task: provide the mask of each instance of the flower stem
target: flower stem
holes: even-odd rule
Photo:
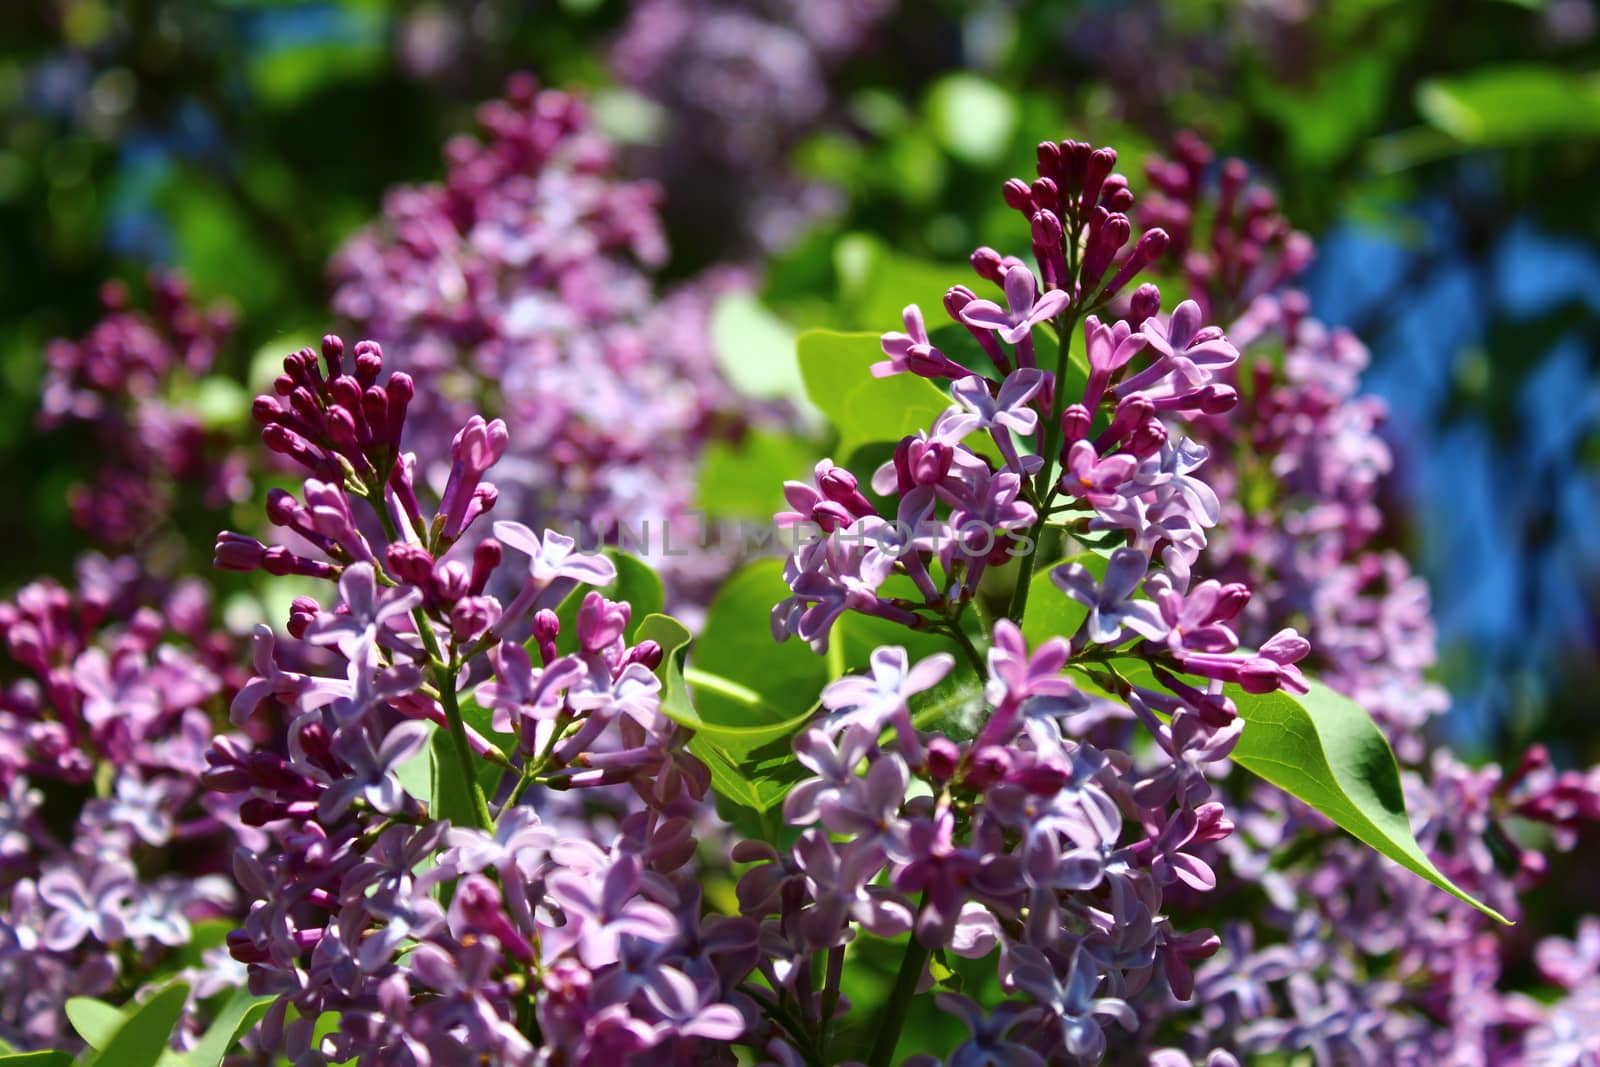
[[[487,801],[477,777],[477,764],[469,743],[456,692],[456,667],[444,660],[432,626],[419,606],[413,613],[415,624],[430,659],[457,759],[459,771],[468,794],[475,828],[486,831],[491,830],[494,824],[488,808]]]
[[[1064,381],[1077,320],[1076,312],[1068,311],[1058,321],[1058,345],[1050,416],[1044,427],[1043,465],[1037,477],[1035,492],[1039,504],[1037,517],[1029,536],[1033,549],[1020,559],[1017,579],[1008,613],[1009,618],[1020,625],[1023,620],[1041,541],[1055,495],[1054,483],[1058,452],[1060,448],[1061,418],[1065,405]]]
[[[914,929],[909,938],[884,1014],[879,1023],[877,1035],[868,1060],[870,1067],[890,1067],[914,996],[929,955],[928,951],[918,940]],[[925,896],[921,906],[927,905]]]
[[[958,618],[949,621],[947,631],[960,648],[981,680],[987,676],[987,669],[982,657],[968,635],[962,629]]]

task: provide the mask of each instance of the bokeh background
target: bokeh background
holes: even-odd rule
[[[121,278],[139,300],[151,266],[180,270],[203,302],[226,300],[236,323],[205,385],[182,397],[218,433],[245,433],[248,397],[269,382],[271,361],[332,325],[327,262],[342,241],[379,212],[386,188],[441,175],[440,145],[516,70],[586,94],[630,176],[658,180],[671,249],[667,280],[729,262],[750,269],[763,291],[719,317],[723,335],[781,338],[808,324],[890,329],[877,278],[961,261],[976,243],[1026,247],[996,192],[1002,178],[1029,170],[1034,141],[1070,136],[1119,146],[1127,174],[1184,128],[1249,161],[1320,250],[1306,283],[1320,318],[1352,328],[1374,351],[1366,388],[1386,399],[1401,469],[1391,483],[1392,538],[1431,581],[1452,711],[1439,728],[1469,757],[1516,751],[1540,737],[1570,766],[1600,759],[1593,695],[1600,682],[1600,382],[1596,355],[1600,332],[1600,14],[1591,0],[1280,0],[1060,3],[1037,0],[413,0],[13,0],[0,6],[0,470],[0,588],[46,573],[65,575],[89,541],[69,508],[69,487],[91,475],[105,443],[37,419],[49,339],[82,336],[101,317],[101,282]],[[204,560],[229,507],[182,510],[144,537],[174,569]],[[738,459],[713,451],[720,477],[739,477]],[[775,444],[766,460],[796,457]]]

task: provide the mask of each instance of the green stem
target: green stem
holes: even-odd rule
[[[469,742],[455,687],[458,664],[445,661],[432,626],[422,607],[418,606],[412,612],[413,621],[430,660],[462,777],[469,794],[476,828],[490,832],[494,824],[477,773],[477,763]],[[387,508],[384,493],[384,476],[368,487],[370,504],[377,515],[390,543],[398,541],[398,532]]]
[[[869,1067],[890,1067],[918,984],[928,959],[928,950],[918,941],[914,929],[910,936],[883,1016],[879,1024],[877,1036],[868,1059]]]
[[[460,710],[456,689],[455,668],[444,660],[431,624],[420,607],[414,609],[414,622],[432,663],[434,674],[463,782],[469,794],[474,822],[477,829],[490,831],[494,824],[477,773],[477,763],[467,737],[466,726]]]
[[[1035,495],[1038,501],[1038,514],[1030,533],[1031,551],[1020,559],[1017,581],[1008,612],[1009,617],[1020,625],[1023,620],[1042,537],[1055,495],[1057,453],[1060,448],[1061,416],[1065,406],[1065,377],[1078,315],[1068,310],[1058,322],[1058,347],[1050,416],[1044,428],[1043,464],[1035,482]]]
[[[963,631],[958,617],[949,621],[948,631],[981,679],[987,677],[987,669],[982,657],[968,635]]]

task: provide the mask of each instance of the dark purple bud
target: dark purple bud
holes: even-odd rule
[[[481,595],[491,574],[501,561],[503,554],[501,543],[492,537],[484,540],[475,547],[473,553],[473,564],[471,584],[471,592],[473,596]]]
[[[389,378],[387,384],[389,425],[386,439],[396,447],[400,446],[407,407],[415,394],[415,386],[411,377],[403,372],[397,372]]]
[[[1220,840],[1231,835],[1235,827],[1233,822],[1228,816],[1225,808],[1220,802],[1208,802],[1201,805],[1196,809],[1197,827],[1193,840],[1198,843]]]
[[[334,403],[348,411],[353,416],[359,416],[362,409],[362,386],[353,376],[342,375],[332,379],[329,384],[329,392]]]
[[[1125,178],[1120,186],[1112,186],[1112,180],[1108,180],[1102,191],[1101,204],[1113,212],[1126,213],[1132,208],[1135,201],[1135,196],[1125,183]],[[1113,174],[1112,179],[1120,177]]]
[[[305,512],[297,499],[287,491],[277,487],[268,491],[265,510],[268,518],[273,525],[290,528],[300,525]]]
[[[1148,231],[1141,236],[1132,253],[1100,294],[1101,302],[1110,299],[1146,267],[1165,253],[1170,239],[1164,230],[1157,228]]]
[[[1060,143],[1062,159],[1062,173],[1057,178],[1058,186],[1069,191],[1077,191],[1083,189],[1090,154],[1094,147],[1084,142],[1068,140]]]
[[[928,774],[937,782],[949,781],[960,767],[961,749],[946,737],[939,736],[930,740],[926,747],[925,764]]]
[[[1047,760],[1032,765],[1024,769],[1017,778],[1018,783],[1031,794],[1042,796],[1050,796],[1059,792],[1071,779],[1071,769]]]
[[[1234,582],[1223,585],[1216,604],[1211,614],[1211,621],[1220,622],[1230,621],[1240,613],[1251,598],[1251,591],[1244,583]]]
[[[369,429],[376,444],[390,444],[387,438],[388,426],[388,395],[381,389],[372,385],[363,392],[361,400],[361,408],[365,423]]]
[[[1003,284],[1004,259],[995,249],[985,246],[977,249],[970,255],[970,263],[979,277],[998,285]]]
[[[291,604],[287,627],[290,635],[298,639],[303,638],[308,626],[316,617],[320,610],[320,606],[313,598],[306,596],[295,597]]]
[[[972,754],[969,768],[962,783],[975,790],[982,791],[1005,779],[1012,767],[1012,758],[1008,749],[998,745],[988,745]]]
[[[327,374],[330,379],[335,378],[343,373],[342,360],[344,349],[344,342],[336,335],[330,334],[323,337],[321,343],[321,353],[327,369]]]
[[[535,614],[532,627],[533,635],[543,663],[547,666],[557,658],[556,640],[561,630],[561,623],[555,612],[549,609],[541,609]]]
[[[1114,169],[1117,157],[1115,150],[1111,148],[1100,148],[1089,153],[1085,165],[1082,192],[1079,203],[1080,211],[1088,211],[1098,203],[1104,182]]]
[[[652,640],[646,639],[629,650],[625,658],[625,663],[640,663],[649,670],[653,671],[657,669],[663,658],[663,651],[659,643]]]
[[[363,387],[370,387],[374,385],[383,367],[383,357],[380,345],[376,341],[364,340],[355,345],[355,372]]]
[[[494,597],[468,596],[459,600],[451,610],[451,621],[452,633],[456,640],[463,643],[474,640],[486,632],[498,622],[501,614],[499,602]]]
[[[1037,145],[1036,152],[1036,164],[1037,172],[1042,176],[1048,177],[1060,184],[1062,172],[1062,151],[1061,146],[1053,142],[1042,142]]]
[[[950,317],[959,321],[960,313],[964,308],[976,298],[976,294],[965,286],[957,285],[947,290],[942,303]]]
[[[1136,331],[1148,319],[1159,312],[1161,303],[1161,293],[1156,285],[1149,283],[1144,283],[1135,290],[1130,301],[1129,323]]]
[[[1012,178],[1005,182],[1003,188],[1003,197],[1008,206],[1025,213],[1031,213],[1035,207],[1029,185],[1020,179]]]
[[[1029,188],[1032,202],[1037,208],[1056,213],[1060,208],[1059,192],[1055,182],[1047,177],[1042,177],[1033,182]]]
[[[1164,425],[1160,420],[1153,418],[1132,432],[1128,440],[1127,451],[1141,459],[1147,458],[1159,452],[1168,439],[1168,433]]]
[[[1041,210],[1034,213],[1030,219],[1031,236],[1035,245],[1051,246],[1060,244],[1064,237],[1064,229],[1060,219],[1052,210]]]
[[[338,450],[353,458],[360,452],[355,419],[349,410],[341,406],[330,408],[326,415],[326,428],[329,439]]]
[[[242,572],[251,572],[261,568],[267,548],[260,541],[246,535],[223,530],[215,541],[213,566],[218,569]]]
[[[434,559],[422,545],[415,542],[390,543],[385,552],[386,567],[394,577],[403,583],[426,589],[430,588],[434,573]]]
[[[932,379],[963,376],[961,368],[950,360],[938,349],[930,345],[914,344],[907,349],[906,358],[907,369],[916,376]]]
[[[1064,409],[1061,418],[1061,425],[1063,436],[1063,456],[1070,445],[1086,436],[1092,424],[1092,415],[1083,404],[1075,403]]]
[[[262,569],[274,576],[280,577],[292,574],[318,578],[336,578],[340,569],[328,563],[299,556],[284,546],[272,546],[265,551],[262,561]]]
[[[276,422],[283,417],[284,409],[275,396],[267,395],[259,395],[252,401],[251,415],[255,422],[264,426]]]
[[[470,573],[467,567],[458,560],[436,562],[432,572],[434,592],[442,601],[451,602],[458,600],[467,594],[470,584]]]

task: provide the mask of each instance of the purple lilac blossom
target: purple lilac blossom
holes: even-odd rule
[[[153,273],[149,279],[150,311],[134,309],[124,285],[110,282],[101,290],[105,316],[79,341],[59,339],[47,346],[39,418],[44,429],[89,428],[102,459],[92,478],[69,489],[68,502],[74,522],[100,547],[113,552],[137,548],[147,553],[156,534],[173,541],[173,534],[165,528],[181,505],[219,511],[250,496],[249,468],[227,434],[207,425],[191,403],[176,394],[193,393],[232,331],[232,313],[222,306],[201,307],[190,297],[185,281],[174,275]]]
[[[255,411],[266,445],[302,466],[311,518],[291,495],[268,509],[287,541],[270,547],[227,531],[218,536],[218,567],[307,576],[327,582],[328,603],[297,599],[284,641],[263,626],[235,714],[248,719],[272,704],[288,723],[283,750],[213,744],[202,780],[221,797],[235,798],[259,837],[234,851],[234,872],[249,909],[227,946],[256,993],[274,997],[255,1043],[299,1063],[354,1057],[364,1064],[611,1062],[686,1061],[746,1028],[735,990],[756,955],[757,925],[744,919],[704,916],[694,866],[694,821],[709,788],[709,770],[684,748],[689,733],[663,714],[656,642],[628,640],[631,608],[581,586],[611,582],[616,565],[555,532],[498,520],[492,537],[473,536],[504,499],[485,475],[499,471],[506,423],[471,415],[449,446],[454,462],[437,496],[418,483],[419,457],[403,447],[416,385],[403,371],[385,376],[381,347],[365,340],[350,351],[330,335],[320,351],[297,351]],[[550,795],[623,790],[628,797],[612,825],[570,821]],[[455,808],[432,792],[424,757],[441,763],[439,777],[478,783]],[[582,601],[566,633],[554,610],[570,595]],[[529,649],[502,639],[502,629],[534,632]],[[318,1038],[312,1023],[337,1012],[338,1029]],[[466,721],[462,708],[483,708],[487,717]]]
[[[827,77],[853,55],[870,49],[876,28],[897,6],[894,0],[642,0],[634,5],[609,57],[617,79],[660,106],[668,119],[648,165],[666,186],[677,225],[712,242],[719,252],[736,256],[788,247],[812,223],[841,207],[839,192],[800,176],[790,156],[805,138],[839,122]]]
[[[1241,639],[1265,653],[1289,648],[1327,684],[1355,699],[1384,730],[1401,762],[1404,789],[1419,841],[1456,883],[1527,924],[1516,895],[1540,882],[1548,861],[1515,826],[1545,823],[1557,848],[1571,848],[1580,829],[1600,816],[1600,782],[1595,771],[1557,771],[1543,748],[1530,749],[1514,772],[1468,766],[1428,736],[1427,725],[1449,707],[1446,692],[1427,677],[1436,657],[1427,588],[1398,553],[1385,547],[1386,523],[1378,499],[1395,460],[1382,434],[1383,405],[1358,391],[1369,354],[1354,336],[1316,321],[1304,295],[1287,286],[1311,258],[1311,242],[1293,231],[1238,159],[1215,166],[1205,144],[1183,134],[1172,159],[1148,164],[1158,195],[1147,201],[1143,220],[1172,231],[1171,262],[1181,268],[1192,300],[1234,321],[1227,334],[1243,355],[1220,379],[1248,394],[1240,419],[1202,418],[1193,433],[1209,455],[1204,472],[1224,536],[1196,569],[1211,603],[1229,583],[1242,582],[1257,593],[1230,617]],[[1325,819],[1276,791],[1234,776],[1224,797],[1240,829],[1209,856],[1222,892],[1257,885],[1269,905],[1228,931],[1222,951],[1200,971],[1201,1018],[1175,1018],[1192,1053],[1220,1045],[1243,1055],[1309,1052],[1327,1062],[1524,1064],[1585,1061],[1597,1046],[1586,1019],[1595,991],[1586,982],[1583,949],[1542,941],[1540,967],[1564,996],[1546,1004],[1504,984],[1519,951],[1479,914],[1331,830]],[[1174,627],[1187,612],[1162,589],[1156,596]],[[1211,643],[1205,618],[1194,615],[1184,639]],[[1286,867],[1271,860],[1293,842],[1303,858]],[[1260,663],[1276,683],[1292,689],[1301,683]],[[1153,1017],[1164,1009],[1151,1002],[1138,1008]]]
[[[710,553],[685,553],[701,533],[692,511],[694,470],[703,446],[766,414],[739,400],[717,369],[711,347],[710,312],[719,296],[750,286],[742,271],[720,267],[657,295],[651,273],[666,257],[654,185],[617,178],[613,144],[594,129],[583,101],[520,76],[509,79],[504,97],[479,106],[480,137],[461,135],[445,146],[446,175],[440,182],[391,189],[381,218],[349,240],[330,262],[336,312],[382,343],[417,383],[407,422],[411,442],[425,462],[418,478],[441,492],[457,458],[445,446],[479,409],[503,420],[504,440],[496,441],[500,516],[560,530],[588,545],[634,538],[677,593],[697,594],[730,566]]]
[[[231,923],[241,918],[238,895],[226,868],[229,851],[260,836],[242,817],[239,802],[204,791],[198,781],[207,747],[221,735],[214,732],[238,683],[237,643],[213,628],[205,586],[191,580],[170,588],[153,583],[134,560],[88,556],[79,563],[75,593],[47,578],[28,584],[0,606],[0,631],[14,674],[0,694],[0,990],[0,1039],[21,1050],[80,1047],[63,1009],[71,996],[105,996],[119,1000],[142,991],[152,975],[195,938],[197,924]],[[176,1037],[181,1046],[193,1042],[201,1030],[198,999],[244,983],[242,969],[212,955],[187,977],[204,976]]]

